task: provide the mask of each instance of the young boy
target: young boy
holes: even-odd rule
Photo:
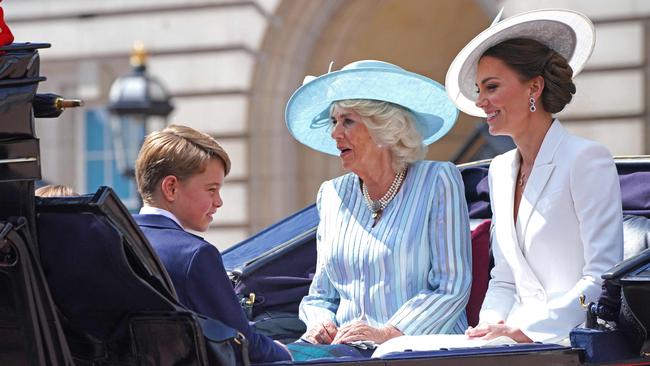
[[[249,342],[249,354],[251,362],[256,363],[290,359],[290,355],[283,345],[253,331],[240,305],[224,268],[221,255],[215,247],[198,236],[184,230],[189,229],[202,232],[207,230],[212,217],[223,202],[220,196],[220,190],[231,165],[229,157],[216,140],[208,135],[185,126],[171,125],[163,130],[152,133],[146,137],[136,162],[136,180],[144,205],[139,214],[134,217],[169,273],[181,303],[195,311],[218,320],[244,334]]]

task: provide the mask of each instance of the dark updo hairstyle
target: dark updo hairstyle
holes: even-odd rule
[[[541,99],[544,110],[553,114],[561,111],[571,100],[577,89],[572,80],[573,71],[565,58],[554,50],[535,40],[526,38],[515,38],[500,43],[488,49],[481,57],[488,56],[494,57],[502,61],[520,75],[522,81],[527,81],[537,76],[542,76],[545,84]]]

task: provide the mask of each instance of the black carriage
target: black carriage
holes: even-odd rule
[[[48,47],[42,44],[16,44],[0,48],[0,170],[0,355],[0,365],[228,365],[246,363],[246,340],[234,330],[216,321],[190,311],[178,302],[174,289],[163,266],[125,207],[110,188],[102,188],[94,194],[65,198],[34,198],[34,181],[40,178],[40,156],[33,120],[40,107],[33,103],[41,77],[38,68],[38,48]],[[625,215],[626,260],[603,276],[622,289],[622,308],[616,329],[591,328],[575,329],[570,346],[542,343],[397,353],[371,359],[351,358],[312,360],[305,364],[429,365],[525,363],[529,365],[599,363],[650,363],[648,333],[650,326],[650,252],[647,248],[650,234],[650,157],[617,158]],[[307,293],[316,260],[315,237],[318,215],[313,204],[223,252],[224,261],[245,308],[259,331],[286,342],[294,340],[303,330],[297,316],[298,302]],[[471,217],[479,228],[490,218],[489,199],[485,178],[489,161],[461,166]],[[489,242],[474,237],[474,285],[468,310],[470,322],[486,291],[490,263]]]

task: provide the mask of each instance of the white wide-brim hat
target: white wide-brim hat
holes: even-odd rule
[[[562,9],[543,9],[519,14],[498,22],[498,17],[489,28],[480,33],[462,49],[451,64],[446,75],[445,85],[448,95],[458,108],[468,114],[480,117],[485,117],[485,112],[474,104],[477,98],[476,87],[476,78],[477,64],[480,58],[489,48],[509,39],[518,38],[527,38],[536,40],[544,44],[566,58],[573,71],[573,78],[580,72],[591,55],[595,44],[595,32],[592,22],[584,15],[578,12]]]
[[[285,112],[285,118],[288,129],[294,138],[310,148],[332,155],[339,155],[340,153],[331,134],[330,108],[333,102],[352,99],[364,99],[390,102],[401,106],[413,113],[417,130],[420,132],[424,145],[428,145],[444,136],[454,125],[458,115],[458,111],[448,97],[443,86],[439,83],[418,74],[410,72],[390,63],[372,60],[364,60],[349,64],[338,71],[330,72],[319,77],[307,76],[303,85],[295,91],[289,100]]]

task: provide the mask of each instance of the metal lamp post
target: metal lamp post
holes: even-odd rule
[[[155,78],[146,73],[146,52],[142,44],[138,41],[134,46],[130,61],[133,68],[130,74],[117,78],[112,84],[109,95],[109,103],[107,108],[111,115],[111,123],[116,161],[118,169],[125,176],[134,177],[135,160],[145,134],[163,128],[167,122],[167,118],[174,108],[165,87]]]

